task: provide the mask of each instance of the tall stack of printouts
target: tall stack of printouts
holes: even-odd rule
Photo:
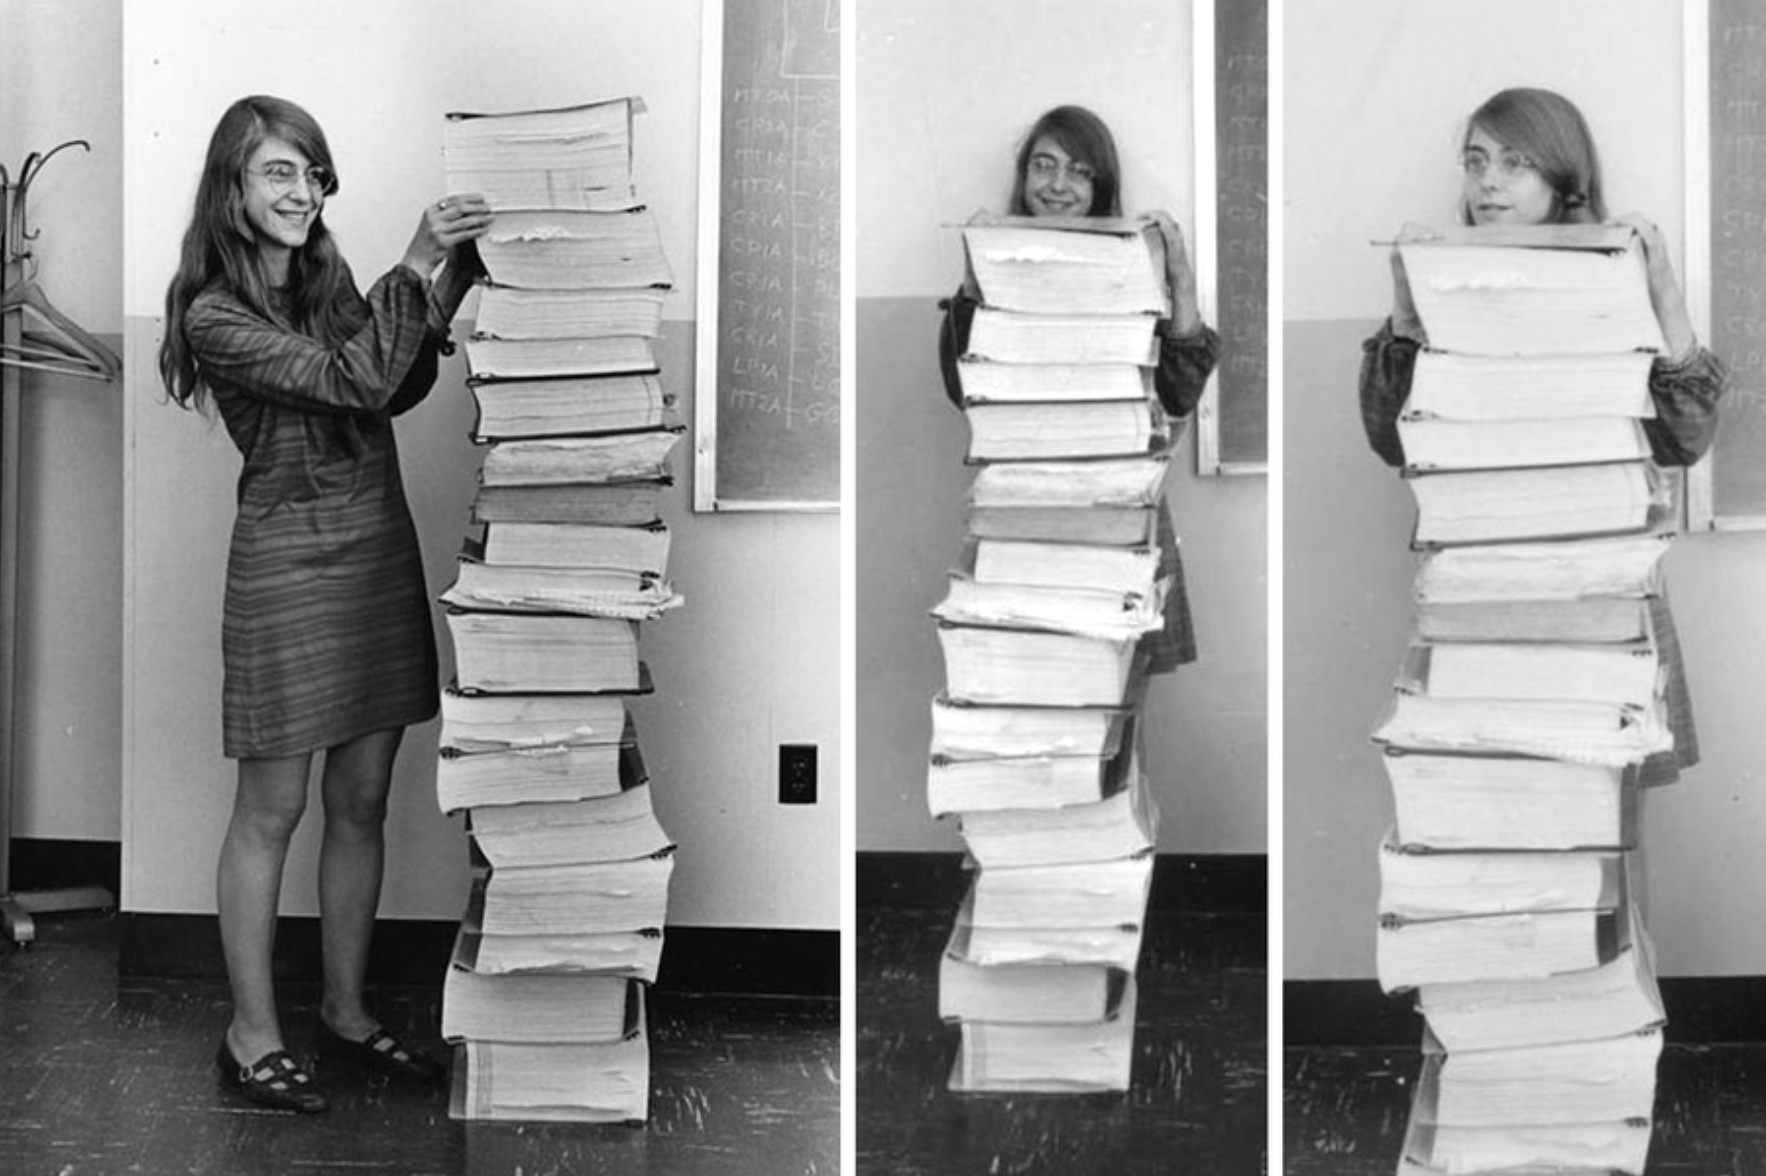
[[[1147,220],[1016,219],[965,228],[964,243],[980,300],[958,371],[970,433],[968,462],[975,466],[965,551],[934,614],[946,668],[946,691],[935,701],[927,796],[933,816],[954,818],[968,848],[971,879],[940,967],[940,1012],[962,1035],[949,1086],[961,1092],[1121,1092],[1129,1087],[1136,999],[1134,977],[1149,891],[1158,812],[1144,775],[1137,721],[1147,673],[1146,641],[1161,630],[1173,570],[1159,540],[1170,431],[1152,388],[1157,320],[1169,314],[1160,237]]]
[[[1664,1016],[1637,894],[1637,787],[1674,748],[1664,693],[1673,656],[1661,652],[1660,560],[1673,536],[1667,493],[1658,486],[1642,421],[1653,415],[1648,370],[1664,344],[1650,303],[1641,248],[1628,226],[1458,230],[1399,247],[1426,340],[1398,426],[1417,509],[1414,637],[1387,715],[1376,731],[1395,798],[1396,823],[1382,844],[1378,976],[1386,991],[1415,990],[1424,1019],[1423,1056],[1400,1173],[1643,1172]]]
[[[475,876],[443,994],[442,1035],[456,1045],[451,1114],[462,1119],[641,1121],[648,1116],[648,1054],[644,997],[660,959],[673,846],[657,821],[627,699],[651,688],[638,652],[638,624],[682,603],[665,578],[670,536],[659,514],[660,493],[671,482],[666,457],[682,430],[658,378],[653,346],[670,277],[655,222],[633,187],[631,123],[640,101],[623,99],[561,110],[448,117],[444,142],[449,191],[484,193],[496,218],[477,246],[487,271],[467,358],[478,413],[473,440],[487,446],[456,581],[443,596],[456,657],[456,682],[445,692],[437,789],[443,811],[466,813]]]

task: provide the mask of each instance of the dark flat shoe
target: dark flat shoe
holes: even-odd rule
[[[345,1061],[404,1082],[427,1085],[441,1084],[448,1076],[448,1068],[427,1054],[406,1044],[383,1028],[377,1029],[361,1042],[344,1039],[321,1020],[318,1025],[317,1044],[322,1056]]]
[[[323,1112],[328,1108],[328,1100],[309,1074],[284,1050],[271,1051],[249,1066],[238,1063],[224,1037],[217,1053],[216,1063],[222,1085],[241,1094],[251,1102],[270,1108],[308,1114]]]

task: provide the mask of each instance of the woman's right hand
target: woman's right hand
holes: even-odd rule
[[[457,246],[476,240],[487,232],[495,216],[481,194],[450,195],[425,207],[414,235],[401,262],[427,280],[438,266],[447,259]]]
[[[1426,333],[1417,312],[1398,244],[1394,244],[1390,256],[1394,285],[1394,302],[1391,320],[1392,333],[1396,336],[1426,343]],[[1400,232],[1398,242],[1427,238],[1436,235],[1424,226],[1407,223]]]
[[[964,267],[964,276],[960,291],[960,295],[977,302],[981,301],[981,293],[973,271],[966,242],[963,247]],[[982,226],[996,223],[1001,219],[988,209],[979,209],[967,219],[964,226]]]
[[[1421,340],[1425,337],[1414,303],[1401,255],[1395,245],[1391,251],[1390,258],[1394,284],[1394,303],[1391,317],[1392,331],[1395,336]]]

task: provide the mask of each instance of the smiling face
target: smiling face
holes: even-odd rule
[[[1467,140],[1462,161],[1464,166],[1463,198],[1473,224],[1537,225],[1555,221],[1557,212],[1556,194],[1539,170],[1524,154],[1507,147],[1475,124]]]
[[[323,205],[324,193],[308,181],[307,172],[312,163],[305,154],[284,140],[273,137],[265,140],[251,155],[241,180],[245,216],[274,283],[280,284],[286,277],[289,257],[294,250],[304,246]],[[293,168],[293,182],[276,182],[265,171],[282,171]]]
[[[1074,161],[1051,136],[1041,136],[1035,142],[1027,159],[1024,180],[1024,202],[1032,216],[1085,216],[1090,214],[1094,193],[1094,171],[1088,164]]]

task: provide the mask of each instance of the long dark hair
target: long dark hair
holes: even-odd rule
[[[1106,124],[1090,110],[1076,105],[1063,105],[1050,110],[1040,117],[1022,140],[1017,153],[1014,185],[1008,209],[1014,215],[1031,215],[1024,195],[1029,164],[1036,142],[1045,137],[1052,139],[1073,161],[1083,163],[1093,168],[1092,201],[1088,215],[1096,217],[1121,217],[1120,168],[1113,138]]]
[[[201,366],[184,335],[185,318],[192,301],[209,285],[221,285],[257,314],[328,343],[342,337],[337,292],[344,280],[345,266],[320,212],[316,213],[305,244],[291,255],[288,282],[281,304],[272,297],[254,232],[245,215],[243,177],[250,156],[269,138],[279,138],[300,151],[310,163],[336,173],[323,130],[306,110],[284,99],[259,94],[239,99],[224,112],[210,140],[189,226],[183,238],[179,267],[166,292],[165,331],[157,363],[168,393],[182,406],[204,408],[210,393]]]
[[[1462,152],[1474,129],[1481,129],[1504,146],[1527,156],[1554,192],[1553,221],[1557,223],[1600,223],[1606,219],[1599,161],[1592,135],[1579,109],[1567,99],[1551,90],[1513,87],[1493,95],[1469,117]],[[1461,207],[1463,223],[1472,224],[1469,207]]]

